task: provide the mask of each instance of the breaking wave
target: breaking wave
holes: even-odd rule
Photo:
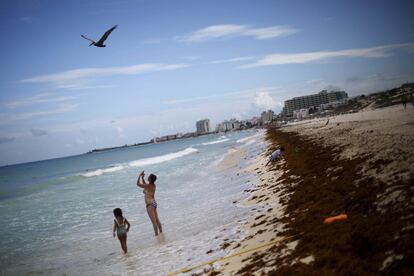
[[[228,141],[231,139],[228,138],[224,138],[226,139],[222,139],[209,142],[202,143],[201,145],[209,145],[216,144]]]
[[[90,177],[99,176],[105,173],[108,173],[123,170],[125,167],[121,165],[117,166],[115,166],[107,168],[101,169],[99,169],[82,174],[82,176],[86,177]]]
[[[162,155],[154,157],[141,159],[136,160],[129,163],[129,166],[134,167],[139,167],[144,166],[161,163],[175,159],[183,156],[197,152],[198,150],[194,148],[190,147],[189,147],[185,149],[184,150],[172,153]]]

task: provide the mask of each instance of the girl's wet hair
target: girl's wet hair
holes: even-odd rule
[[[120,208],[115,208],[113,211],[115,217],[122,217],[123,216],[122,211]]]
[[[155,182],[157,178],[156,175],[152,174],[150,174],[148,178],[149,181],[154,182]]]

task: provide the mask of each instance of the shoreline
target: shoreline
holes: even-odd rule
[[[152,226],[142,204],[144,194],[135,188],[136,169],[130,168],[88,178],[80,177],[72,178],[63,185],[52,185],[13,199],[8,206],[3,220],[13,222],[11,226],[14,233],[19,233],[18,238],[23,240],[28,247],[26,251],[19,255],[20,244],[16,241],[15,246],[8,240],[3,249],[12,249],[3,255],[3,264],[9,259],[10,263],[6,271],[16,271],[21,274],[28,273],[80,274],[91,272],[98,274],[133,274],[137,271],[143,275],[162,275],[181,267],[206,261],[212,258],[221,257],[226,253],[220,249],[227,239],[239,238],[237,220],[244,218],[249,209],[240,209],[230,203],[244,198],[243,190],[250,186],[244,183],[252,177],[245,175],[240,175],[246,180],[242,182],[234,176],[237,166],[221,172],[217,167],[219,162],[232,147],[244,147],[243,139],[258,132],[253,131],[228,135],[228,142],[203,145],[205,138],[177,144],[172,143],[158,152],[151,152],[154,158],[192,145],[200,150],[195,154],[191,154],[145,167],[149,171],[154,172],[159,176],[158,195],[160,220],[164,223],[166,242],[160,244],[154,236]],[[111,236],[110,228],[113,217],[112,209],[119,206],[133,226],[128,241],[128,255],[120,253],[119,242]],[[41,231],[30,231],[18,232],[19,225],[28,225],[36,229],[43,222],[37,219],[37,210],[48,210],[49,206],[57,216],[55,224],[41,225]],[[131,155],[135,159],[138,154],[125,152],[123,156],[110,155],[109,162],[102,160],[103,167],[117,159],[127,160]],[[83,167],[73,163],[69,158],[66,164],[57,164],[70,172],[83,171]],[[42,236],[48,232],[55,233],[47,243],[36,235]],[[85,157],[80,164],[89,164],[90,157]],[[209,141],[223,141],[222,137],[212,137]],[[42,172],[54,172],[53,163],[51,169],[47,167]],[[205,254],[209,248],[215,250],[210,255]],[[88,216],[90,223],[84,223],[84,216]],[[63,206],[59,203],[63,200],[67,203]],[[81,250],[86,245],[90,250]],[[24,214],[19,210],[28,210]],[[69,225],[61,229],[61,225]],[[91,195],[95,200],[90,201]]]
[[[269,171],[265,171],[265,165],[268,160],[267,154],[261,153],[255,158],[254,163],[244,169],[245,172],[253,175],[257,178],[255,184],[249,189],[244,191],[250,195],[239,203],[243,206],[247,206],[252,208],[252,212],[242,225],[244,232],[245,238],[231,243],[229,255],[234,256],[220,264],[224,267],[219,272],[224,275],[234,275],[250,271],[249,266],[242,267],[245,261],[249,256],[255,258],[255,254],[268,249],[274,244],[286,238],[278,234],[283,230],[285,225],[277,220],[285,215],[284,207],[282,203],[284,195],[282,190],[276,191],[271,191],[278,182],[283,173],[278,167]],[[288,246],[293,248],[296,242],[294,242]],[[268,228],[272,224],[272,229]]]
[[[240,187],[237,197],[233,200],[225,203],[231,204],[231,208],[236,208],[240,210],[242,215],[233,221],[232,226],[224,224],[220,231],[222,234],[221,242],[216,246],[208,246],[204,248],[205,252],[205,262],[188,264],[169,272],[167,275],[182,275],[181,273],[188,275],[202,275],[206,273],[210,273],[220,267],[216,260],[225,258],[230,249],[232,240],[241,240],[246,236],[243,230],[243,225],[246,221],[249,215],[251,207],[243,204],[248,195],[247,191],[251,189],[256,180],[255,177],[248,168],[254,165],[256,156],[263,151],[264,145],[262,142],[255,144],[256,140],[261,140],[264,135],[264,131],[259,133],[255,132],[253,135],[240,139],[230,148],[225,152],[220,160],[216,165],[216,171],[226,179]],[[215,239],[219,238],[218,235]],[[210,265],[205,264],[210,263]]]
[[[413,190],[409,185],[413,180],[414,110],[394,106],[381,109],[331,117],[326,125],[327,118],[305,121],[275,130],[270,128],[265,135],[267,150],[258,156],[253,165],[246,169],[257,175],[257,184],[247,191],[251,195],[241,203],[254,207],[244,226],[245,238],[229,242],[227,257],[273,241],[277,244],[221,261],[219,269],[214,270],[210,275],[293,274],[301,275],[310,273],[335,274],[412,273],[413,243],[414,226],[410,221],[414,209]],[[265,167],[265,163],[272,150],[282,145],[286,148],[285,159]],[[324,219],[341,213],[348,213],[349,219],[328,225],[323,223]],[[297,237],[278,243],[277,240],[292,236]]]

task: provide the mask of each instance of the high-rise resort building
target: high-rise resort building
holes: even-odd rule
[[[267,110],[269,111],[263,111],[261,114],[261,120],[262,124],[266,125],[272,122],[274,116],[274,112],[271,110]]]
[[[316,94],[309,95],[298,97],[293,98],[285,101],[285,104],[283,110],[283,115],[286,117],[292,117],[295,110],[299,110],[313,107],[314,108],[319,108],[321,104],[326,104],[332,102],[340,101],[348,97],[347,93],[343,91],[332,91],[328,92],[327,90],[323,90]]]
[[[197,135],[198,134],[202,134],[209,133],[210,131],[210,120],[208,119],[204,119],[196,122]]]

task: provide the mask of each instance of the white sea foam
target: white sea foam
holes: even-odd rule
[[[194,148],[190,147],[187,148],[181,151],[176,152],[158,156],[154,157],[141,159],[133,161],[129,163],[129,166],[134,167],[140,167],[155,164],[161,163],[175,159],[183,156],[197,152],[198,150]]]
[[[231,139],[228,138],[224,138],[226,139],[221,139],[209,142],[202,143],[202,145],[209,145],[216,144],[228,141]]]
[[[239,139],[235,142],[239,143],[243,143],[249,140],[250,139],[252,138],[250,137],[244,137],[246,138]]]
[[[248,141],[253,139],[261,135],[260,133],[258,134],[256,134],[248,137],[242,138],[237,140],[236,143],[243,143],[248,142]]]
[[[99,176],[105,173],[108,173],[123,170],[124,168],[124,166],[120,165],[119,166],[115,166],[107,168],[101,169],[99,169],[82,174],[82,176],[86,177],[90,177]]]
[[[250,145],[256,142],[256,139],[252,139],[250,140],[249,140],[243,145],[246,146]]]

